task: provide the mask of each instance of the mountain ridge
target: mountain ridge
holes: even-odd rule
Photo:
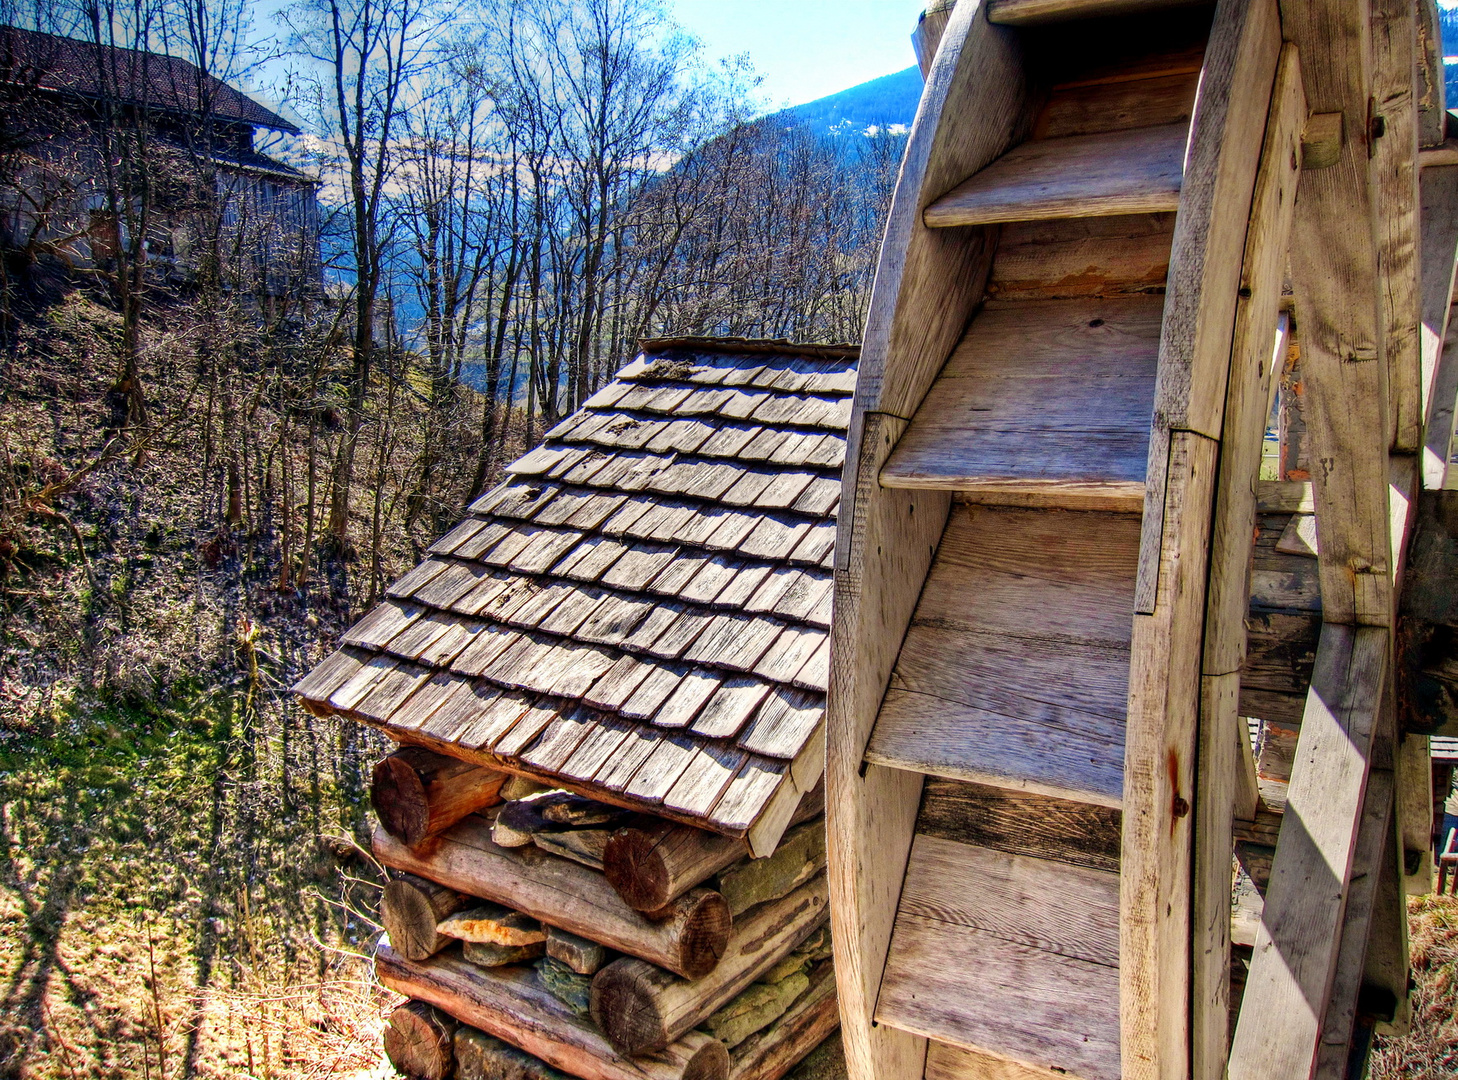
[[[805,124],[817,133],[832,134],[852,132],[861,133],[870,128],[910,127],[921,95],[923,83],[919,69],[914,65],[901,71],[865,82],[836,93],[776,112],[771,116]]]

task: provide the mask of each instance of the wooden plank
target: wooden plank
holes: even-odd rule
[[[728,1073],[728,1055],[720,1041],[694,1031],[653,1059],[629,1059],[618,1055],[598,1029],[549,992],[529,965],[513,965],[489,969],[465,962],[455,951],[423,962],[408,961],[385,945],[376,949],[376,975],[390,989],[437,1006],[468,1023],[501,1038],[581,1080],[725,1080]]]
[[[1136,508],[1142,499],[1162,304],[1160,297],[1144,297],[988,304],[976,318],[926,398],[880,477],[886,486],[1046,493],[1107,499],[1112,508]]]
[[[713,744],[701,745],[694,757],[664,798],[664,805],[683,813],[698,816],[707,816],[747,759],[747,754],[734,748]]]
[[[1309,1077],[1313,1064],[1339,951],[1341,923],[1357,841],[1372,742],[1386,669],[1389,638],[1384,628],[1325,625],[1303,722],[1285,813],[1230,1058],[1229,1073],[1232,1080]]]
[[[1077,865],[1117,873],[1120,865],[1120,813],[1110,808],[940,778],[928,778],[916,827],[918,834],[1004,852]]]
[[[1137,129],[1025,142],[961,183],[929,205],[923,215],[926,226],[933,228],[989,224],[1012,221],[1167,212],[1179,206],[1188,124],[1176,123]]]
[[[824,698],[819,694],[781,686],[763,702],[747,730],[738,737],[738,745],[756,754],[789,760],[796,757],[819,725],[824,714]]]
[[[873,1011],[920,796],[921,777],[863,763],[865,745],[950,504],[944,494],[882,491],[877,480],[881,467],[980,301],[995,241],[988,230],[927,230],[920,216],[929,201],[994,159],[1023,135],[1030,121],[1020,45],[1014,33],[988,24],[982,3],[964,2],[953,11],[930,71],[892,201],[868,314],[849,433],[835,560],[837,614],[825,738],[827,826],[835,960],[848,1073],[853,1080],[918,1075],[924,1065],[925,1041],[873,1024]]]
[[[1161,341],[1135,604],[1123,794],[1123,870],[1121,878],[1121,1045],[1124,1076],[1183,1076],[1190,1067],[1193,904],[1193,823],[1189,810],[1195,790],[1202,636],[1214,482],[1224,410],[1251,202],[1281,45],[1281,23],[1273,1],[1218,6],[1205,56],[1173,246]]]
[[[923,1067],[924,1042],[891,1029],[873,1027],[873,1014],[923,783],[920,775],[863,763],[864,752],[908,622],[945,522],[950,500],[939,492],[893,492],[880,489],[875,478],[906,422],[875,414],[863,419],[852,439],[853,466],[848,463],[849,513],[843,514],[836,565],[836,620],[832,627],[832,666],[827,709],[826,766],[828,844],[833,933],[848,1070],[853,1080],[871,1080],[882,1075],[913,1075]],[[867,558],[879,549],[893,558]]]
[[[1055,89],[1034,126],[1033,139],[1045,139],[1174,124],[1189,124],[1200,74],[1192,71],[1154,77]]]
[[[1253,194],[1236,307],[1222,428],[1222,458],[1215,499],[1204,667],[1205,674],[1220,675],[1237,671],[1244,656],[1244,616],[1248,604],[1250,567],[1256,512],[1255,486],[1259,476],[1264,431],[1270,414],[1274,381],[1288,347],[1289,318],[1279,313],[1298,174],[1300,136],[1306,113],[1299,60],[1294,46],[1284,47],[1278,64],[1262,156]]]
[[[1020,1063],[979,1051],[970,1050],[935,1040],[929,1040],[924,1080],[1061,1080],[1067,1073]]]
[[[1423,168],[1420,180],[1420,194],[1422,311],[1421,372],[1424,401],[1423,485],[1426,490],[1442,490],[1446,480],[1454,427],[1454,409],[1458,402],[1458,350],[1445,350],[1458,254],[1458,163],[1437,168]]]
[[[1125,1002],[1121,1020],[1125,1076],[1178,1075],[1188,1067],[1191,961],[1193,824],[1189,810],[1194,791],[1200,682],[1200,651],[1204,622],[1205,568],[1218,443],[1191,432],[1174,432],[1171,439],[1161,548],[1156,557],[1161,570],[1154,614],[1136,613],[1133,622],[1123,793],[1121,999]]]
[[[772,688],[770,684],[750,676],[735,676],[724,680],[696,717],[692,729],[695,734],[710,738],[732,738],[738,733]]]
[[[1034,25],[1082,19],[1144,13],[1190,5],[1194,0],[991,0],[988,17],[991,21],[1011,25]]]
[[[1117,967],[1118,963],[1118,877],[1114,874],[982,849],[920,835],[914,843],[876,1013],[878,1022],[972,1049],[1093,1080],[1119,1078]]]
[[[1139,524],[1136,518],[1098,513],[1045,513],[967,506],[951,516],[899,658],[867,751],[867,759],[885,765],[1118,807],[1123,780],[1123,719],[1127,701],[1128,645]]]
[[[686,672],[651,718],[655,726],[670,728],[683,728],[689,725],[705,702],[719,687],[722,681],[719,673],[703,668],[696,668]]]
[[[1216,439],[1220,435],[1230,343],[1254,180],[1281,38],[1280,26],[1272,2],[1249,6],[1221,8],[1213,25],[1188,152],[1189,187],[1183,193],[1173,243],[1156,393],[1155,424],[1149,445],[1148,487],[1144,509],[1145,557],[1153,559],[1162,522],[1169,431],[1192,430]],[[1137,611],[1152,612],[1159,570],[1150,562],[1141,567]]]
[[[1246,624],[1256,512],[1255,484],[1259,475],[1264,432],[1271,407],[1274,377],[1286,353],[1289,319],[1279,312],[1306,110],[1296,49],[1285,45],[1278,62],[1245,243],[1222,425],[1221,462],[1216,484],[1205,617],[1193,850],[1192,1050],[1191,1075],[1199,1080],[1223,1080],[1229,1040],[1232,818],[1240,779],[1253,774],[1253,763],[1239,710],[1240,671],[1246,648]]]
[[[1339,951],[1334,967],[1333,982],[1322,1023],[1312,1074],[1314,1080],[1346,1080],[1359,1004],[1358,999],[1363,986],[1370,934],[1385,913],[1378,910],[1379,883],[1385,862],[1397,859],[1393,849],[1394,829],[1394,788],[1392,770],[1374,768],[1369,775],[1351,870],[1351,879],[1341,922]]]
[[[341,644],[370,649],[379,649],[403,631],[409,625],[421,617],[425,610],[417,605],[408,604],[392,599],[376,606],[362,619],[351,627],[341,639]]]
[[[987,287],[989,297],[996,300],[1039,300],[1148,294],[1163,288],[1168,270],[1174,215],[1164,214],[1010,223],[1003,226]]]
[[[826,737],[823,722],[805,741],[802,749],[788,764],[784,778],[745,833],[753,858],[764,858],[773,854],[783,835],[807,800],[815,798],[815,792],[823,783],[826,754]],[[723,799],[715,808],[713,817],[721,821]],[[774,760],[755,756],[751,760],[769,763]]]

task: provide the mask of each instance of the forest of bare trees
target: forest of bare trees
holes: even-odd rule
[[[95,55],[133,66],[168,53],[233,86],[263,88],[303,134],[274,137],[261,149],[319,178],[317,221],[269,212],[220,172],[207,94],[190,121],[120,103],[121,71],[104,72],[89,121],[102,153],[82,150],[64,110],[11,78],[0,95],[0,204],[28,206],[27,227],[0,235],[0,976],[0,1077],[304,1075],[323,1057],[366,1065],[375,1060],[378,989],[363,981],[352,950],[368,935],[377,871],[362,849],[362,772],[377,754],[364,730],[303,715],[285,691],[501,470],[629,360],[640,337],[699,334],[857,341],[884,211],[902,150],[897,135],[823,135],[763,110],[747,63],[708,65],[658,0],[289,0],[267,18],[245,0],[0,0],[0,22],[129,50]]]

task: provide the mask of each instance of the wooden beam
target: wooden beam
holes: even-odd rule
[[[1357,1016],[1359,998],[1365,975],[1369,938],[1376,921],[1383,916],[1378,907],[1378,885],[1384,860],[1392,856],[1394,784],[1391,770],[1374,768],[1370,773],[1351,874],[1351,880],[1340,932],[1341,938],[1331,993],[1322,1025],[1315,1065],[1311,1073],[1316,1080],[1345,1080]]]
[[[1161,601],[1153,614],[1134,614],[1124,784],[1120,916],[1121,1050],[1125,1077],[1181,1077],[1188,1074],[1192,938],[1192,823],[1190,811],[1194,795],[1197,724],[1201,685],[1198,659],[1204,624],[1205,561],[1197,556],[1207,552],[1218,443],[1192,432],[1172,433],[1159,589]]]
[[[1373,432],[1389,430],[1388,385],[1378,293],[1378,259],[1374,233],[1374,191],[1370,158],[1375,151],[1367,118],[1373,87],[1370,3],[1366,0],[1285,0],[1280,7],[1284,36],[1303,50],[1303,80],[1311,112],[1343,114],[1343,143],[1338,162],[1329,168],[1302,171],[1291,248],[1291,269],[1301,336],[1305,415],[1313,459],[1326,464],[1312,475],[1316,508],[1321,527],[1321,591],[1325,617],[1329,622],[1387,625],[1391,617],[1390,559],[1386,504],[1387,440],[1373,438]]]
[[[1402,738],[1397,750],[1396,787],[1397,822],[1402,849],[1400,853],[1403,870],[1403,890],[1405,895],[1422,895],[1431,892],[1434,866],[1432,852],[1433,806],[1433,783],[1429,736],[1410,733]]]
[[[1416,7],[1413,0],[1372,0],[1373,100],[1372,106],[1374,133],[1371,166],[1376,204],[1377,249],[1383,349],[1389,379],[1390,447],[1401,452],[1415,452],[1421,443],[1423,426],[1420,351],[1421,296],[1418,275],[1418,135],[1417,110],[1419,58]]]
[[[1230,1080],[1307,1080],[1313,1068],[1338,960],[1342,923],[1356,851],[1373,741],[1387,668],[1390,639],[1386,628],[1328,625],[1324,626],[1293,767],[1284,816],[1229,1063]]]
[[[1281,28],[1274,0],[1222,0],[1216,10],[1191,126],[1185,180],[1175,229],[1161,339],[1132,636],[1124,770],[1120,929],[1120,1046],[1124,1077],[1181,1079],[1190,1073],[1194,898],[1192,894],[1193,818],[1207,574],[1215,484],[1252,199],[1281,48]],[[1222,786],[1232,780],[1229,768],[1219,767]],[[1221,739],[1226,757],[1234,748],[1228,734]],[[1234,792],[1221,793],[1228,816]]]
[[[1200,1080],[1223,1080],[1229,1044],[1230,934],[1232,819],[1238,804],[1252,819],[1259,804],[1251,749],[1238,706],[1241,665],[1245,655],[1256,498],[1264,432],[1270,412],[1274,381],[1288,346],[1289,318],[1279,312],[1300,157],[1300,142],[1306,111],[1296,47],[1285,45],[1278,64],[1247,231],[1226,394],[1219,473],[1217,479],[1206,614],[1195,807],[1192,991],[1192,1076]]]
[[[841,536],[850,530],[849,550],[834,572],[836,616],[832,625],[832,665],[827,704],[826,815],[828,869],[834,949],[847,1068],[851,1080],[921,1075],[927,1041],[874,1022],[874,1011],[919,807],[923,776],[864,762],[864,753],[904,635],[947,518],[951,497],[942,492],[881,489],[876,478],[907,421],[871,413],[862,428],[854,488],[846,486],[850,513],[841,512]]]
[[[1421,218],[1422,331],[1421,351],[1424,421],[1422,460],[1423,486],[1426,490],[1440,490],[1445,486],[1454,428],[1455,405],[1458,401],[1458,354],[1445,356],[1443,347],[1449,324],[1455,269],[1458,264],[1458,155],[1452,164],[1422,170],[1420,182]]]
[[[1194,431],[1216,441],[1221,437],[1230,355],[1252,197],[1281,43],[1281,29],[1274,0],[1226,0],[1218,5],[1205,57],[1187,145],[1185,174],[1171,250],[1146,477],[1141,566],[1134,610],[1153,613],[1160,568],[1153,562],[1160,544],[1171,431]]]

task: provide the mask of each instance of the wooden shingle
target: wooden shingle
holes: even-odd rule
[[[543,444],[507,467],[505,480],[477,498],[465,514],[343,639],[343,646],[296,687],[311,711],[355,716],[405,739],[560,782],[741,837],[774,797],[820,722],[828,673],[833,545],[855,362],[846,350],[683,339],[654,344],[545,436]]]

